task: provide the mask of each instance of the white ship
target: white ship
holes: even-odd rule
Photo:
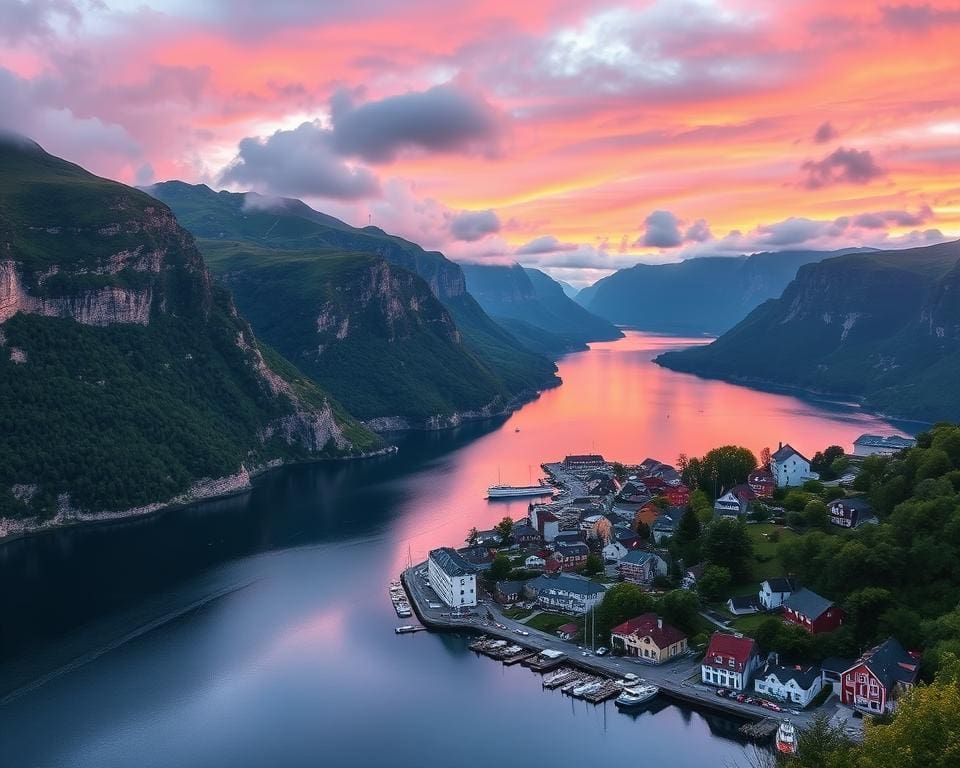
[[[488,498],[530,497],[551,495],[555,493],[555,489],[547,485],[541,481],[538,485],[518,486],[514,486],[498,484],[488,487]]]
[[[624,689],[614,702],[619,706],[626,708],[639,706],[651,700],[659,693],[658,687],[651,685],[644,685],[636,687]]]

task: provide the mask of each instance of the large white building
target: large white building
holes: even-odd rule
[[[895,435],[884,436],[868,434],[863,434],[853,442],[855,456],[890,455],[902,450],[913,448],[916,444],[916,438]]]
[[[773,475],[777,487],[800,486],[804,481],[812,478],[810,461],[788,444],[784,444],[772,454],[770,469]]]
[[[432,588],[447,605],[455,608],[477,606],[476,569],[452,548],[443,547],[430,551],[428,561],[428,572]]]
[[[815,667],[783,667],[772,664],[768,664],[758,672],[754,682],[754,688],[757,693],[764,694],[796,705],[800,708],[807,707],[821,691],[823,684],[820,668]]]

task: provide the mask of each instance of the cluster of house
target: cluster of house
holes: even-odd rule
[[[814,701],[824,690],[831,688],[843,704],[864,713],[879,714],[893,710],[899,697],[917,681],[919,667],[919,657],[910,653],[893,637],[870,649],[854,660],[834,658],[826,659],[821,666],[780,664],[775,653],[763,658],[753,638],[717,632],[712,637],[701,665],[701,680],[707,684],[736,691],[748,691],[751,687],[756,693],[781,700],[802,709]]]

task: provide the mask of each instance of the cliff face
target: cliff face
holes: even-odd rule
[[[248,477],[249,470],[288,458],[332,457],[379,449],[382,444],[286,362],[261,348],[227,293],[214,285],[191,236],[179,226],[169,209],[141,192],[95,177],[23,140],[0,139],[0,422],[0,520],[17,518],[17,531],[63,519],[149,509],[174,501],[211,495],[224,478]]]
[[[926,248],[843,256],[803,267],[781,297],[761,305],[743,321],[708,346],[661,355],[657,362],[671,368],[725,379],[799,387],[862,398],[869,407],[894,415],[930,420],[960,418],[960,397],[951,383],[960,372],[960,314],[956,300],[960,279],[960,243],[948,243]]]

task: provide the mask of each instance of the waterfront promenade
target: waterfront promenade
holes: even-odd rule
[[[429,604],[439,602],[418,573],[426,564],[421,562],[403,572],[402,579],[414,610],[425,627],[441,631],[464,631],[501,637],[521,646],[537,651],[552,649],[565,652],[568,663],[607,677],[622,678],[625,673],[632,672],[660,688],[661,695],[697,707],[706,708],[750,721],[758,721],[765,718],[788,718],[800,728],[808,726],[817,714],[824,714],[833,719],[840,717],[837,705],[831,702],[813,711],[786,710],[782,713],[772,713],[758,706],[744,704],[717,696],[714,688],[699,683],[700,661],[699,656],[685,656],[660,665],[650,665],[632,657],[584,655],[578,646],[504,616],[498,604],[491,600],[480,601],[473,615],[459,617],[451,615],[450,608],[430,609]],[[518,630],[529,634],[520,635]]]

